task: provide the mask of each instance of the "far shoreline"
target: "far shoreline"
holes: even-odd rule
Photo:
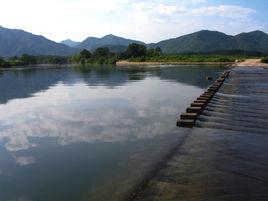
[[[206,65],[221,65],[226,67],[233,68],[242,66],[253,67],[259,67],[268,68],[268,64],[266,63],[261,62],[261,59],[247,59],[243,61],[227,62],[193,62],[189,61],[179,62],[168,62],[170,61],[162,62],[147,62],[149,61],[141,62],[128,61],[124,60],[118,61],[113,65],[109,65],[108,66],[120,67],[145,67],[147,68],[154,67],[182,65],[201,65],[199,66]],[[105,65],[95,64],[82,65],[78,64],[37,64],[33,65],[29,65],[13,66],[6,68],[0,68],[0,71],[17,70],[36,69],[57,68],[73,67],[84,66],[88,67],[97,66],[107,66],[108,65]]]
[[[266,63],[261,62],[261,59],[246,59],[245,61],[241,62],[239,62],[232,64],[232,67],[244,67],[242,66],[247,67],[261,67],[268,68],[268,64]]]
[[[190,62],[192,61],[184,62],[146,62],[148,61],[142,62],[138,62],[126,61],[124,60],[116,62],[116,66],[119,67],[124,67],[129,66],[127,67],[143,66],[147,67],[152,66],[171,65],[222,65],[228,67],[238,67],[242,66],[253,67],[259,67],[268,68],[268,64],[266,63],[261,62],[261,59],[245,59],[247,60],[236,62],[238,61],[232,62]]]
[[[121,61],[117,61],[116,64],[117,67],[130,66],[143,66],[160,65],[223,65],[230,66],[235,64],[235,62],[189,62],[191,61],[185,62],[152,62],[146,62],[148,61],[142,62],[135,62],[123,60]]]

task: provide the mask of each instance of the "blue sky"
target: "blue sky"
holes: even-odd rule
[[[149,0],[145,1],[137,0],[50,0],[43,1],[39,0],[2,0],[1,4],[0,21],[0,25],[9,28],[19,28],[36,34],[43,35],[48,38],[56,41],[60,41],[69,38],[78,41],[83,40],[89,36],[101,37],[107,34],[112,34],[134,39],[142,40],[146,42],[156,42],[164,39],[176,37],[185,34],[204,29],[215,30],[221,31],[233,35],[242,32],[252,31],[257,29],[268,32],[268,0],[175,0]]]

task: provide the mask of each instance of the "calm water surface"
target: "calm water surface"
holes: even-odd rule
[[[205,76],[210,75],[215,77],[225,69],[221,67],[180,66],[178,67],[165,67],[150,69],[134,69],[96,68],[92,69],[84,68],[55,68],[0,71],[0,201],[68,201],[101,200],[121,200],[125,198],[149,171],[186,133],[188,129],[176,128],[175,124],[177,116],[212,82],[205,80]]]

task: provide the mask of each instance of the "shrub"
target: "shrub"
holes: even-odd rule
[[[268,63],[268,57],[263,57],[265,58],[262,58],[261,62],[266,63]]]
[[[220,59],[219,57],[219,62],[230,62],[233,61],[229,58],[225,57],[221,57]]]

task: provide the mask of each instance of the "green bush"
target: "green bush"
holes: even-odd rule
[[[265,58],[262,58],[261,62],[266,63],[268,63],[268,57],[263,57]]]
[[[219,57],[219,62],[231,62],[234,61],[229,58],[223,57],[222,57],[220,59]]]

